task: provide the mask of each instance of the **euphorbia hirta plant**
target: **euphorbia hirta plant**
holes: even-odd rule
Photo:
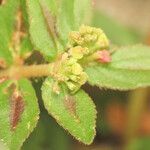
[[[94,103],[86,92],[81,87],[87,82],[94,86],[122,90],[127,90],[150,85],[150,48],[142,45],[128,47],[124,47],[113,50],[110,47],[110,42],[102,29],[90,26],[90,19],[91,13],[90,0],[78,1],[80,0],[62,0],[58,1],[48,0],[9,0],[0,7],[0,68],[0,108],[1,112],[0,119],[0,138],[3,142],[6,149],[15,150],[20,148],[25,140],[36,125],[39,117],[39,111],[37,99],[33,88],[30,82],[30,78],[46,77],[43,83],[41,91],[44,105],[50,115],[55,118],[58,124],[59,124],[78,140],[86,144],[91,144],[95,136],[96,118],[96,109]],[[29,64],[30,57],[36,49],[44,59],[44,63],[38,64]]]

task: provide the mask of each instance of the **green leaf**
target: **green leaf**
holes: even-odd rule
[[[52,5],[47,5],[47,2],[48,0],[27,0],[27,5],[28,9],[27,9],[29,17],[29,25],[30,23],[29,31],[31,36],[31,40],[37,50],[39,50],[49,61],[55,57],[57,52],[56,40],[54,36],[55,36],[54,25],[53,26],[54,21],[52,15],[54,13],[51,8],[49,7],[54,8],[50,6],[53,6],[55,3],[55,1],[51,0],[48,1],[50,2],[48,3]]]
[[[9,42],[13,32],[15,20],[16,19],[15,16],[17,15],[15,15],[18,9],[19,4],[19,0],[8,0],[5,5],[0,6],[0,27],[1,25],[0,32],[0,36],[1,34],[0,38],[5,39],[7,44],[9,43],[7,42]]]
[[[111,67],[119,69],[123,69],[136,70],[150,70],[150,47],[142,45],[135,45],[137,46],[132,46],[124,47],[117,49],[112,56],[112,61],[110,65]]]
[[[20,149],[20,148],[25,140],[27,138],[34,128],[36,126],[39,115],[39,110],[36,96],[33,88],[31,84],[28,80],[24,79],[18,81],[7,81],[0,85],[0,134],[0,138],[2,142],[6,145],[7,149],[16,150]]]
[[[31,44],[30,40],[28,36],[25,36],[22,40],[21,42],[20,53],[21,56],[24,57],[27,55],[28,55],[32,52],[33,48]]]
[[[29,17],[30,30],[31,38],[37,50],[41,51],[43,54],[49,58],[54,57],[56,53],[56,51],[64,51],[67,43],[68,41],[68,35],[70,31],[77,30],[81,24],[85,23],[90,22],[91,10],[90,0],[85,0],[81,1],[77,0],[61,0],[57,1],[53,0],[37,0],[33,1],[31,0],[27,0],[28,11]]]
[[[26,35],[22,37],[24,38],[21,39],[20,47],[20,51],[19,52],[20,56],[24,58],[25,60],[29,55],[30,57],[30,55],[34,49],[33,48],[30,38],[28,31],[29,29],[29,20],[27,12],[26,1],[27,0],[20,0],[20,5],[22,13],[23,19],[23,23],[25,30]]]
[[[92,13],[91,12],[91,0],[81,0],[83,1],[77,0],[60,0],[57,5],[58,5],[57,19],[56,26],[58,33],[58,34],[63,42],[64,46],[66,46],[68,38],[68,36],[69,32],[74,30],[78,30],[81,25],[84,24],[89,24],[91,20]]]
[[[134,46],[121,48],[115,51],[112,55],[112,59],[111,63],[107,64],[100,64],[100,63],[94,66],[88,67],[86,69],[86,73],[88,74],[89,78],[88,80],[91,85],[95,85],[100,87],[104,87],[114,89],[126,90],[133,89],[140,87],[145,87],[150,85],[150,47],[141,45],[138,45]]]
[[[41,2],[43,2],[47,7],[48,5],[48,7],[53,15],[56,15],[57,13],[57,9],[58,9],[57,5],[57,1],[55,0],[41,0]]]
[[[29,28],[29,20],[27,12],[26,1],[27,0],[20,0],[20,6],[22,11],[24,23],[27,29]]]
[[[1,38],[0,41],[0,62],[3,62],[5,66],[6,65],[10,65],[12,61],[12,56],[10,51],[8,50],[7,52],[7,48],[9,48],[4,46],[6,45],[1,44]],[[1,68],[1,63],[0,66]],[[2,42],[3,42],[3,41],[2,40]]]
[[[94,11],[93,16],[92,22],[93,22],[92,24],[93,26],[102,28],[110,40],[113,44],[122,45],[129,45],[141,42],[141,35],[139,36],[136,32],[131,30],[132,29],[129,29],[120,23],[116,20],[99,11]]]
[[[66,46],[65,44],[67,43],[68,37],[68,33],[73,30],[75,29],[75,24],[74,15],[73,10],[74,12],[74,1],[76,0],[61,0],[57,3],[58,9],[57,16],[56,21],[57,19],[56,26],[57,30],[61,40],[63,41],[64,46]]]
[[[61,127],[57,124],[53,118],[49,117],[49,114],[48,116],[47,111],[42,111],[40,115],[40,118],[38,124],[36,128],[29,138],[27,139],[22,148],[22,150],[45,150],[45,144],[47,148],[47,149],[54,150],[71,150],[71,140],[70,142],[69,137]]]
[[[12,56],[10,50],[9,51],[9,46],[13,31],[15,22],[15,18],[16,14],[18,8],[19,0],[8,0],[5,5],[0,6],[0,59],[4,59],[5,60],[7,64],[11,64],[12,60]]]
[[[125,90],[134,89],[140,87],[145,87],[150,85],[150,70],[137,70],[123,69],[119,69],[112,67],[108,65],[100,65],[100,64],[96,66],[87,67],[85,70],[85,71],[88,75],[88,82],[92,85],[94,86],[95,85],[99,87],[106,88],[114,89]]]
[[[92,1],[90,0],[81,0],[83,1],[79,0],[75,0],[74,4],[74,8],[75,22],[77,30],[82,24],[85,24],[86,25],[91,23],[92,13],[92,3],[91,5]]]
[[[60,94],[56,94],[52,89],[53,89],[54,81],[52,78],[47,78],[43,85],[42,90],[42,95],[44,103],[45,106],[48,111],[56,120],[61,126],[67,130],[68,130],[70,134],[80,141],[86,144],[90,144],[93,140],[95,135],[95,125],[96,113],[95,106],[90,97],[82,90],[78,91],[75,95],[70,95],[67,89],[66,89],[65,85],[60,85]]]

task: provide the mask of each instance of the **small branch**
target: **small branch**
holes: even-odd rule
[[[0,78],[6,77],[10,79],[19,79],[24,77],[28,78],[35,77],[52,76],[53,76],[53,68],[54,64],[52,63],[50,64],[43,64],[39,65],[23,66],[14,66],[6,70],[4,70],[0,71]]]

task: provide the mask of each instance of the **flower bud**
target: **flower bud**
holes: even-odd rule
[[[77,85],[75,83],[71,82],[67,81],[69,82],[66,82],[67,87],[73,92],[73,93],[77,91],[78,89]]]
[[[89,52],[89,49],[85,47],[86,48],[84,48],[80,46],[78,46],[70,48],[69,52],[68,52],[70,56],[71,56],[76,59],[82,59],[85,54],[86,56]]]
[[[87,80],[87,75],[84,71],[83,73],[83,67],[82,69],[81,65],[76,62],[77,63],[72,64],[71,69],[67,74],[68,80],[67,79],[66,84],[68,87],[72,92],[73,93],[77,91]]]
[[[78,46],[85,47],[89,49],[91,54],[96,51],[100,49],[101,49],[109,47],[109,42],[106,36],[102,30],[101,29],[88,26],[82,25],[79,30],[80,31],[76,31],[70,32],[69,37],[69,45],[73,46],[71,47]]]
[[[71,91],[73,93],[77,91],[87,80],[87,75],[83,70],[82,66],[77,62],[77,59],[67,56],[69,57],[64,60],[63,61],[59,70],[57,73],[56,79],[60,81],[60,82],[64,82]]]
[[[99,51],[95,54],[97,54],[97,58],[99,62],[103,63],[107,63],[111,62],[111,58],[110,53],[108,50],[101,50],[103,51]]]

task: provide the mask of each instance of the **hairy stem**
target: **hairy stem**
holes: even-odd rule
[[[54,64],[52,63],[50,64],[43,64],[39,65],[23,66],[14,66],[6,70],[4,70],[0,71],[0,78],[6,77],[10,79],[18,79],[24,77],[30,78],[32,77],[36,77],[51,76],[53,75],[53,68]]]

